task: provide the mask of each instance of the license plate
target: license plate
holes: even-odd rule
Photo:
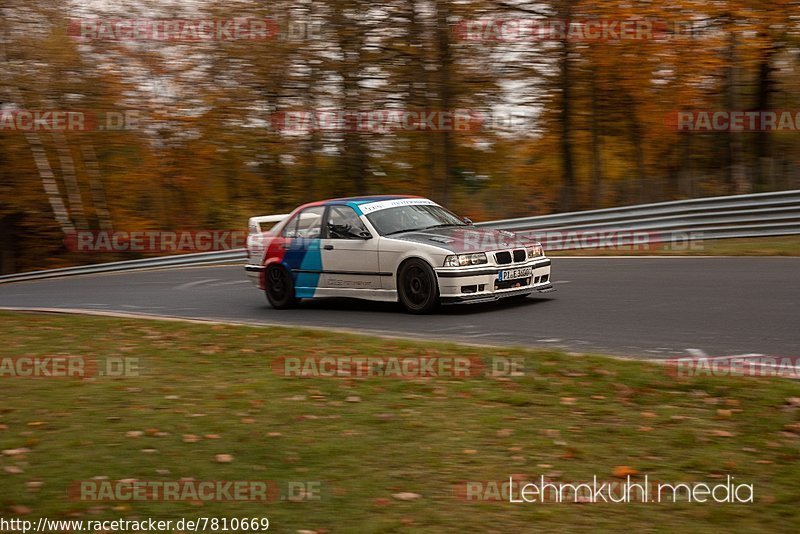
[[[523,268],[500,271],[498,275],[498,281],[506,281],[518,279],[532,277],[532,268],[528,267],[529,268]]]

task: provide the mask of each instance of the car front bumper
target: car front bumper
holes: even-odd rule
[[[554,291],[551,279],[551,259],[540,257],[527,262],[504,266],[490,265],[484,265],[467,268],[436,268],[442,304],[469,302],[481,302],[497,300],[502,298],[526,295],[537,291],[544,293]],[[531,267],[531,273],[528,277],[504,281],[500,281],[500,273],[509,270],[525,269]]]

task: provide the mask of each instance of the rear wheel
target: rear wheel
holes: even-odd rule
[[[436,308],[439,303],[439,291],[435,273],[427,262],[417,259],[411,259],[402,265],[398,274],[398,294],[400,302],[409,313],[422,314],[429,313]]]
[[[295,292],[293,282],[287,270],[281,266],[277,265],[272,265],[267,268],[266,275],[266,296],[271,306],[276,309],[285,309],[290,308],[297,304],[298,300],[295,296]]]

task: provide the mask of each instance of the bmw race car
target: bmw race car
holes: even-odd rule
[[[553,291],[550,275],[551,261],[545,257],[541,244],[510,232],[475,227],[468,219],[463,219],[429,199],[404,196],[375,196],[336,199],[310,203],[296,209],[271,229],[263,231],[259,222],[272,220],[266,217],[251,219],[247,245],[248,263],[245,268],[252,281],[265,292],[269,302],[276,309],[290,308],[301,299],[327,297],[350,297],[382,301],[398,301],[411,313],[428,313],[441,303],[476,302],[511,297],[526,297],[534,292]]]

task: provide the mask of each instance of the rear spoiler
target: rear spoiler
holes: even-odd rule
[[[274,215],[254,217],[250,218],[248,222],[248,230],[250,235],[264,233],[286,218],[289,214],[284,214],[282,215]]]

